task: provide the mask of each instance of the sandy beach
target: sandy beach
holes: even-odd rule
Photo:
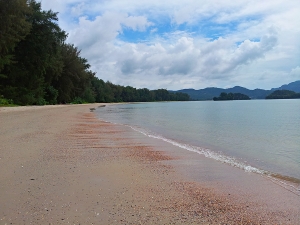
[[[91,104],[87,105],[70,105],[0,108],[0,224],[197,224],[300,224],[300,197],[270,180],[256,174],[247,173],[241,170],[203,157],[192,152],[185,151],[162,141],[149,138],[125,126],[117,125],[98,120],[90,108],[97,108],[102,104]]]

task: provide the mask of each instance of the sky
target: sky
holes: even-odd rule
[[[59,26],[68,33],[67,42],[76,45],[81,51],[81,56],[87,59],[97,77],[105,81],[109,81],[115,84],[139,88],[176,90],[189,88],[200,89],[208,87],[228,88],[235,86],[241,86],[251,89],[259,88],[268,89],[292,82],[300,79],[300,0],[294,0],[163,0],[41,0],[42,9],[58,12]]]

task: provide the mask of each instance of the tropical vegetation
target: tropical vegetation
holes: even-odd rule
[[[184,101],[189,100],[189,95],[181,93],[171,93],[164,89],[155,90],[151,91],[147,89],[138,89],[128,86],[126,87],[113,84],[109,81],[105,82],[97,77],[95,72],[91,71],[88,61],[80,55],[80,50],[72,44],[66,43],[67,33],[61,29],[57,23],[58,19],[57,14],[51,10],[45,11],[41,9],[41,3],[31,0],[0,0],[0,93],[2,105],[16,104],[21,105],[38,105],[64,103],[103,102],[123,102],[154,101]]]
[[[249,96],[239,93],[228,93],[222,92],[219,97],[214,97],[213,100],[216,101],[233,100],[250,100]]]
[[[270,95],[266,96],[266,99],[291,99],[300,98],[300,93],[297,93],[293,91],[287,90],[277,90],[273,92]]]

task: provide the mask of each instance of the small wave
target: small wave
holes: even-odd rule
[[[191,145],[183,143],[164,137],[163,136],[139,127],[118,123],[113,122],[104,120],[101,121],[113,124],[126,126],[146,136],[164,141],[180,148],[193,152],[203,155],[208,158],[213,159],[218,161],[232,166],[243,170],[246,172],[259,174],[264,176],[270,180],[274,183],[282,187],[296,195],[300,197],[300,180],[295,178],[288,177],[277,174],[272,173],[252,166],[239,161],[233,157],[230,157],[223,154],[215,152],[209,149]],[[296,179],[296,183],[295,180]]]
[[[144,130],[144,129],[128,125],[127,126],[129,127],[136,131],[137,131],[149,137],[162,140],[180,148],[203,155],[208,158],[210,158],[230,165],[238,168],[242,169],[247,172],[251,172],[261,174],[266,174],[267,172],[263,170],[253,167],[244,163],[240,162],[233,157],[226,156],[220,153],[215,152],[209,149],[203,148],[196,146],[191,145],[178,142],[171,139],[166,138],[160,135]]]
[[[288,179],[283,179],[281,175],[271,173],[271,172],[256,168],[250,165],[240,162],[236,159],[234,157],[230,157],[213,151],[212,150],[191,145],[178,142],[174,140],[166,138],[162,136],[146,130],[135,126],[125,125],[132,129],[149,137],[157,139],[162,140],[173,145],[189,151],[197,153],[203,155],[208,158],[213,159],[218,161],[235,167],[244,170],[245,172],[254,173],[261,175],[263,175],[269,179],[274,183],[282,187],[296,195],[300,197],[300,191],[299,180],[297,179],[298,182],[293,182],[292,178]]]

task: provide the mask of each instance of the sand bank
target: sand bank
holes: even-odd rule
[[[298,197],[262,177],[241,171],[185,151],[162,141],[151,139],[124,126],[115,125],[97,120],[90,108],[97,108],[99,104],[91,105],[76,105],[33,107],[0,108],[0,224],[196,224],[300,224],[300,201]]]

